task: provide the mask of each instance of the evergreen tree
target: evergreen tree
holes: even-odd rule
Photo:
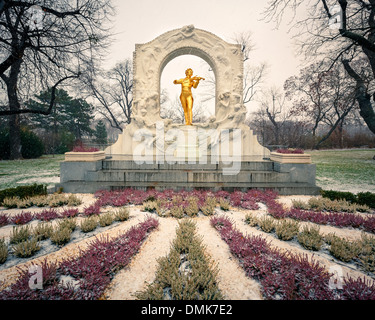
[[[107,131],[105,125],[101,119],[96,126],[94,134],[96,139],[95,138],[96,143],[101,144],[106,144],[107,142]]]
[[[58,89],[56,92],[56,97],[54,106],[50,115],[32,114],[31,119],[37,127],[41,128],[56,135],[61,129],[65,129],[74,134],[75,138],[80,140],[83,135],[92,135],[94,131],[90,128],[90,124],[94,117],[93,113],[94,107],[82,99],[73,99],[64,89]],[[34,109],[42,109],[46,108],[46,104],[50,102],[51,89],[49,89],[40,93],[36,98],[38,100],[30,100],[26,103],[28,107],[32,107]]]
[[[94,117],[93,112],[95,108],[83,99],[73,99],[64,89],[56,89],[56,95],[55,102],[49,115],[33,114],[30,117],[32,124],[37,128],[43,129],[50,142],[48,143],[49,147],[47,152],[59,153],[69,151],[72,143],[70,140],[81,140],[84,135],[88,135],[90,136],[95,132],[90,128],[90,124]],[[33,99],[31,99],[26,103],[27,107],[35,109],[45,109],[51,98],[51,89],[42,92]],[[68,140],[62,139],[68,135],[71,136]],[[69,140],[68,144],[65,143]]]

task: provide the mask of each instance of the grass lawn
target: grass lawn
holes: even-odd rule
[[[307,151],[311,154],[313,163],[315,163],[317,168],[317,185],[327,190],[348,191],[355,193],[368,191],[375,192],[375,161],[373,158],[375,155],[375,149],[349,149],[347,150],[331,150]]]
[[[366,191],[375,192],[375,160],[372,159],[375,155],[375,149],[355,149],[351,150],[336,150],[308,151],[312,156],[312,161],[317,165],[317,185],[327,190],[348,191],[355,193]],[[64,155],[46,155],[38,159],[10,161],[0,161],[0,190],[21,185],[27,185],[35,183],[42,183],[51,186],[59,182],[60,161],[64,161]]]
[[[0,161],[0,190],[7,188],[16,187],[22,185],[29,185],[35,183],[42,184],[46,184],[47,186],[51,186],[59,182],[60,166],[60,161],[64,161],[64,155],[45,155],[37,159],[13,160],[4,160]]]

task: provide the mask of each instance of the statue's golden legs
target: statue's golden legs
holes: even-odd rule
[[[180,100],[184,111],[185,119],[185,124],[188,125],[192,125],[193,112],[192,114],[193,104],[194,100],[191,94],[181,94],[180,96]]]

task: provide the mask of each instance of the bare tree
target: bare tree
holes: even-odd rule
[[[97,111],[110,123],[111,127],[118,129],[122,132],[123,126],[131,122],[133,96],[132,92],[133,88],[133,79],[132,62],[130,59],[126,59],[125,61],[118,63],[108,72],[101,72],[95,77],[88,77],[84,79],[89,96],[96,102]]]
[[[260,107],[256,115],[268,119],[270,124],[271,124],[270,128],[273,133],[274,137],[274,144],[279,145],[282,139],[281,132],[282,127],[284,123],[287,118],[286,113],[284,109],[285,103],[285,99],[284,95],[281,90],[275,87],[271,87],[263,91],[260,100]]]
[[[325,57],[332,65],[341,62],[346,70],[347,78],[356,81],[356,99],[360,109],[360,113],[370,130],[375,134],[375,112],[371,99],[375,100],[375,88],[373,84],[369,84],[368,80],[364,75],[363,69],[368,69],[372,71],[372,83],[375,78],[375,0],[316,0],[312,1],[302,0],[270,0],[263,16],[269,21],[274,20],[279,25],[289,10],[292,14],[294,20],[299,13],[298,9],[307,9],[308,16],[293,23],[295,35],[301,40],[300,47],[306,54],[321,58]],[[340,14],[338,23],[334,25],[333,5],[339,10]],[[361,65],[357,61],[362,61]]]
[[[319,125],[324,124],[329,127],[328,132],[321,138],[317,142],[313,148],[318,148],[337,128],[341,138],[342,136],[344,122],[350,112],[357,106],[355,98],[356,86],[354,81],[348,81],[344,75],[345,71],[342,65],[336,65],[329,71],[324,72],[320,71],[322,63],[316,63],[306,68],[302,69],[299,77],[291,77],[285,83],[286,96],[293,102],[291,113],[294,116],[302,116],[311,120],[313,124],[312,131],[314,138]]]
[[[81,74],[90,72],[94,69],[101,58],[102,49],[106,47],[109,33],[107,23],[113,12],[110,0],[69,0],[41,1],[29,0],[21,1],[1,0],[0,5],[0,64],[1,94],[5,96],[4,105],[0,107],[0,116],[9,116],[10,140],[11,147],[10,154],[11,159],[21,158],[20,125],[20,115],[27,113],[49,114],[53,108],[56,87],[69,79],[78,78]],[[28,109],[23,106],[23,102],[37,93],[52,87],[51,101],[47,110],[38,110]]]
[[[243,101],[245,105],[254,100],[255,97],[258,92],[266,74],[267,68],[267,64],[263,62],[259,65],[253,65],[250,60],[251,54],[255,48],[255,46],[252,40],[252,35],[250,31],[245,32],[240,32],[235,34],[232,39],[236,44],[240,44],[243,55],[244,68],[243,91]],[[206,88],[203,103],[215,98],[214,90],[213,89],[216,83],[215,78],[213,72],[208,76],[202,86]]]

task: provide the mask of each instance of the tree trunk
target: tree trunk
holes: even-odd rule
[[[364,120],[370,130],[375,134],[375,112],[373,107],[371,103],[371,98],[370,94],[368,94],[366,86],[363,79],[356,73],[347,60],[343,60],[343,64],[345,69],[349,75],[355,80],[357,84],[356,95],[356,99],[359,105],[360,109],[360,115]]]
[[[10,144],[10,159],[13,160],[18,159],[22,159],[21,129],[20,126],[20,115],[18,114],[11,115],[9,120]],[[20,69],[21,64],[21,60],[20,60],[13,64],[11,68],[9,77],[7,79],[7,92],[9,104],[9,109],[12,111],[16,111],[20,110],[20,104],[18,100],[17,91],[17,82],[18,76]]]

